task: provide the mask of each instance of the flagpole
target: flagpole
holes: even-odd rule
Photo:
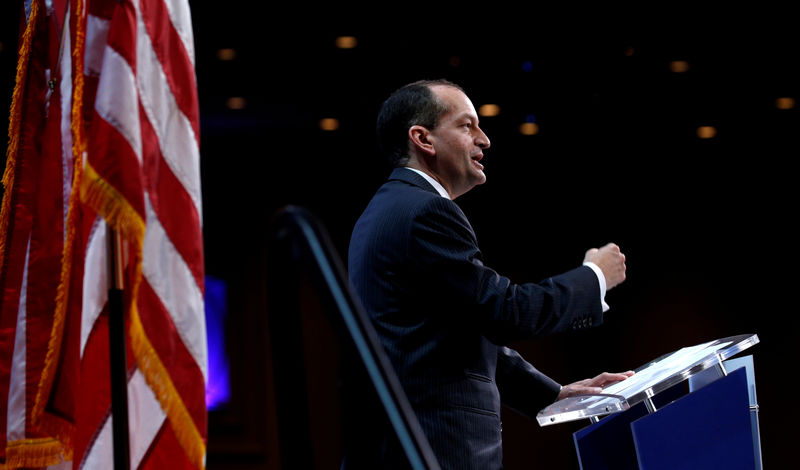
[[[109,281],[110,281],[108,310],[109,318],[108,324],[112,419],[114,470],[129,470],[130,464],[127,387],[127,377],[126,340],[123,301],[123,270],[121,238],[119,232],[107,225],[108,255]]]

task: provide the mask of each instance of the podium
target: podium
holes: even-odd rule
[[[751,356],[730,359],[760,341],[756,335],[741,335],[716,340],[681,349],[660,357],[638,368],[632,377],[604,388],[601,394],[571,397],[554,403],[538,413],[537,420],[541,427],[583,419],[591,420],[591,424],[573,434],[581,470],[614,469],[672,470],[706,468],[761,469],[758,409],[755,394],[755,382]]]

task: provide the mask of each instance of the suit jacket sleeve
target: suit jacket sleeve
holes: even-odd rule
[[[425,209],[415,217],[410,240],[410,258],[416,265],[414,271],[420,275],[419,290],[449,322],[461,322],[465,327],[476,328],[489,340],[498,345],[561,331],[599,325],[603,321],[598,280],[590,267],[582,266],[563,274],[549,278],[539,283],[515,284],[485,265],[473,231],[466,218],[456,204],[444,198],[432,198]]]
[[[532,365],[526,361],[515,351],[506,347],[499,347],[498,354],[496,378],[503,404],[532,419],[542,409],[555,401],[562,386],[538,370]]]

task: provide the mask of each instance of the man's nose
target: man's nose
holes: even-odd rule
[[[477,146],[483,149],[489,148],[490,146],[490,141],[487,135],[479,128],[478,129],[478,134],[476,137],[475,142]]]

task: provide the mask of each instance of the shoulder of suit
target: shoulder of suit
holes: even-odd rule
[[[404,168],[395,168],[392,172],[389,178],[389,181],[395,180],[404,182],[417,187],[425,191],[441,197],[441,196],[434,186],[424,177],[413,170],[408,168]]]

